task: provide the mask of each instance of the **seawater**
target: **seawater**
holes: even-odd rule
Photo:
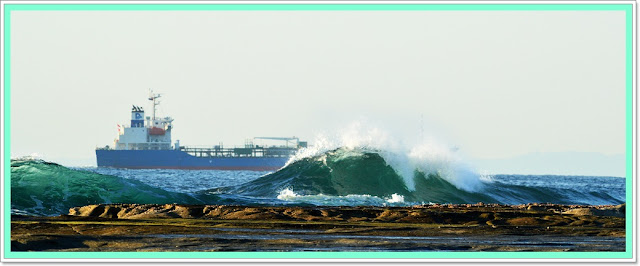
[[[277,172],[197,170],[172,170],[160,169],[138,170],[87,167],[81,168],[69,168],[50,162],[28,159],[16,159],[11,161],[11,206],[13,214],[54,215],[66,214],[71,207],[102,203],[179,204],[227,204],[268,206],[287,205],[316,206],[406,206],[435,203],[475,203],[479,202],[506,204],[545,203],[596,205],[625,203],[625,179],[616,177],[528,175],[506,175],[480,176],[465,168],[456,166],[437,156],[433,158],[419,154],[403,153],[366,146],[358,147],[347,146],[331,149],[317,150],[295,158]]]

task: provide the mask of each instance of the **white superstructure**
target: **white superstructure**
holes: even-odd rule
[[[169,117],[160,118],[155,116],[156,107],[159,103],[158,99],[161,94],[154,94],[150,91],[149,101],[152,101],[153,107],[152,117],[145,117],[143,108],[134,105],[131,114],[131,122],[130,126],[119,126],[118,131],[118,136],[114,143],[115,150],[167,150],[172,149],[171,144],[171,132],[173,119]]]

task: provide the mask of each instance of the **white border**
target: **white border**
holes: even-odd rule
[[[414,1],[211,1],[206,0],[202,1],[4,1],[0,2],[0,14],[4,14],[5,4],[549,4],[632,4],[632,24],[634,28],[632,32],[632,148],[632,192],[633,208],[631,212],[633,232],[632,237],[632,259],[615,259],[611,258],[595,259],[533,258],[526,259],[496,258],[485,259],[477,258],[419,259],[392,258],[356,259],[343,258],[337,259],[320,259],[252,258],[222,259],[211,258],[203,259],[190,259],[186,258],[166,259],[125,258],[119,259],[87,259],[83,258],[73,259],[32,258],[24,259],[5,258],[5,210],[4,193],[0,193],[0,227],[0,259],[5,262],[142,262],[277,262],[379,262],[387,263],[396,262],[535,262],[539,263],[558,262],[637,262],[637,185],[636,179],[637,175],[637,105],[637,46],[637,6],[635,1],[586,1],[582,0],[566,1],[513,1],[509,0],[501,1],[424,1],[420,0]],[[4,15],[0,20],[0,46],[2,62],[0,62],[0,70],[1,74],[0,83],[0,103],[4,103],[4,39]],[[4,148],[0,155],[1,163],[0,191],[4,192],[4,173],[6,166],[4,162]],[[0,132],[1,146],[4,147],[5,136],[4,131],[4,104],[0,110],[0,120],[2,131]],[[411,252],[406,253],[409,257]]]

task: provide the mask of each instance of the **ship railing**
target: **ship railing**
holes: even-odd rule
[[[200,145],[180,146],[183,148],[192,148],[213,149],[222,149],[241,148],[280,148],[297,149],[297,148],[293,146],[279,145],[235,145],[230,147],[225,145],[220,144],[218,145]]]
[[[181,146],[180,150],[190,155],[197,157],[206,157],[204,158],[213,157],[289,157],[295,154],[297,150],[296,148],[268,147],[269,148],[257,147],[251,147],[247,148],[243,147],[229,148],[221,148],[217,147],[211,148],[189,147]]]

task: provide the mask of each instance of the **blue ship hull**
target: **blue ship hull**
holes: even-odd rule
[[[285,165],[289,158],[287,157],[197,157],[180,150],[96,150],[97,166],[100,167],[129,168],[132,169],[206,169],[229,170],[273,171],[278,169]]]

